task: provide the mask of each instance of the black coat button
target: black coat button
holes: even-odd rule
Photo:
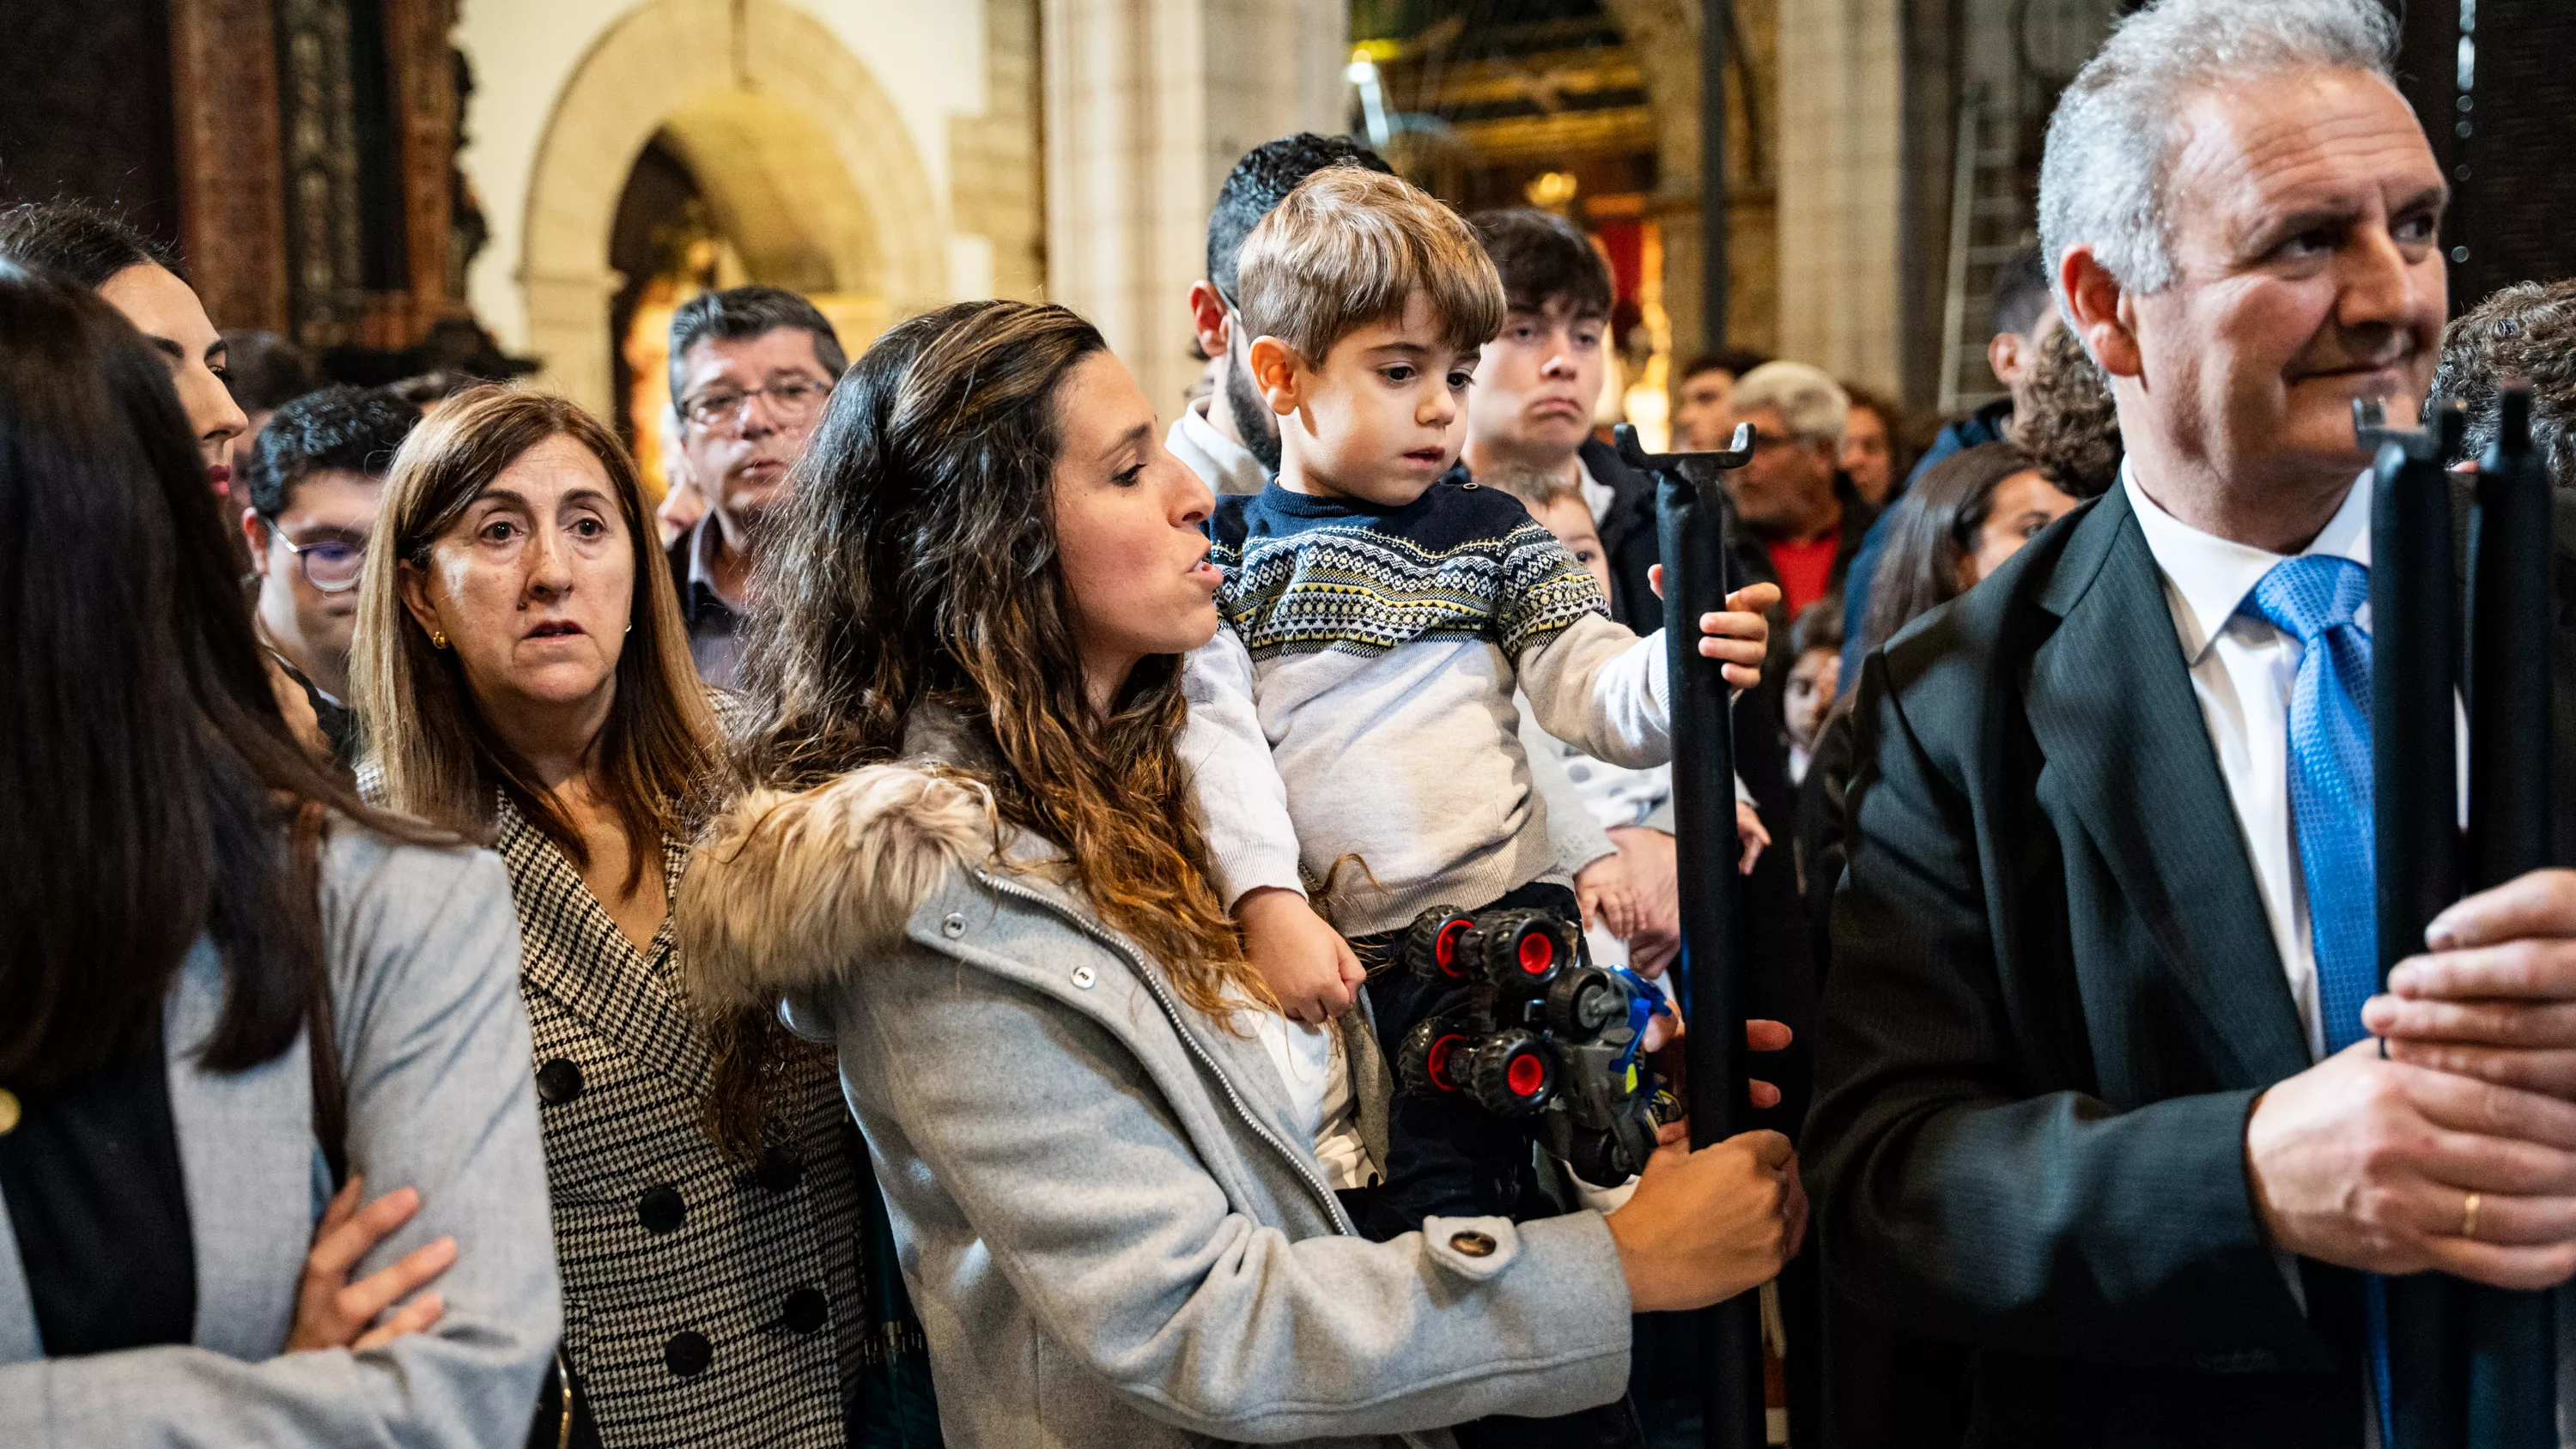
[[[829,1313],[828,1300],[820,1289],[806,1285],[793,1291],[784,1300],[781,1322],[791,1330],[800,1334],[810,1334],[826,1324]]]
[[[585,1086],[579,1065],[569,1059],[555,1058],[545,1063],[536,1073],[536,1089],[542,1101],[550,1105],[560,1105],[578,1097]]]
[[[711,1363],[713,1355],[712,1345],[705,1335],[693,1330],[685,1330],[671,1336],[666,1342],[664,1354],[666,1366],[673,1375],[682,1378],[691,1378],[703,1372]]]
[[[645,1230],[657,1234],[667,1234],[681,1226],[686,1217],[686,1204],[676,1188],[667,1184],[650,1187],[638,1200],[638,1218]]]
[[[800,1154],[790,1148],[773,1144],[763,1152],[755,1177],[762,1188],[774,1194],[784,1194],[793,1190],[800,1183],[804,1165]]]

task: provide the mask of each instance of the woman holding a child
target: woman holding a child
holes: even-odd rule
[[[1699,1307],[1768,1280],[1795,1248],[1805,1217],[1784,1138],[1755,1132],[1694,1154],[1668,1144],[1620,1210],[1540,1219],[1440,1218],[1384,1243],[1357,1237],[1308,1141],[1313,1130],[1255,1029],[1275,996],[1249,963],[1217,890],[1181,753],[1181,660],[1217,631],[1205,488],[1161,448],[1152,410],[1092,327],[1063,308],[986,301],[955,306],[896,327],[846,376],[801,468],[791,519],[775,540],[746,667],[750,711],[735,761],[751,787],[700,846],[674,904],[693,1003],[720,1018],[715,1111],[760,1100],[771,1012],[838,1046],[843,1079],[891,1205],[953,1446],[1150,1446],[1422,1435],[1493,1413],[1552,1414],[1613,1400],[1627,1383],[1631,1312]],[[1385,1093],[1363,1086],[1351,1113],[1370,1152],[1383,1151]]]

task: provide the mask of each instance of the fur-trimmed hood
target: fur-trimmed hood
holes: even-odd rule
[[[852,959],[894,947],[919,903],[953,870],[977,868],[996,858],[999,827],[988,792],[973,780],[917,763],[867,766],[800,794],[760,788],[739,800],[712,823],[693,853],[674,899],[674,926],[689,995],[704,1010],[767,1005],[784,996],[820,987]]]

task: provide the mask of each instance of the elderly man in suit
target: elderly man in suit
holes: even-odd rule
[[[1866,1310],[1966,1350],[1969,1442],[2018,1445],[2355,1445],[2379,1438],[2385,1377],[2380,1277],[2437,1269],[2501,1287],[2546,1288],[2576,1268],[2576,876],[2544,871],[2455,908],[2377,998],[2368,797],[2370,484],[2350,426],[2355,397],[2421,398],[2445,316],[2442,174],[2388,71],[2392,27],[2375,0],[2166,0],[2124,21],[2052,118],[2042,170],[2042,234],[2064,316],[2111,378],[2129,456],[2120,487],[2057,524],[1963,599],[1927,617],[1865,663],[1849,869],[1838,898],[1808,1159],[1829,1275]]]

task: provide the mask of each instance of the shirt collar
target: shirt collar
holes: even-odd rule
[[[702,586],[713,596],[715,592],[713,565],[714,559],[721,546],[721,535],[717,520],[711,510],[693,527],[688,548],[688,567],[687,580],[692,592]]]
[[[1616,492],[1611,486],[1597,479],[1579,452],[1576,456],[1579,490],[1597,526],[1605,520],[1616,499]]]
[[[1248,448],[1217,431],[1207,419],[1208,399],[1199,399],[1186,406],[1174,425],[1175,436],[1196,458],[1184,457],[1184,462],[1202,461],[1219,476],[1202,479],[1215,491],[1226,493],[1259,493],[1270,482],[1270,473]]]
[[[2269,571],[2286,557],[2198,530],[2178,520],[2148,496],[2136,479],[2131,458],[2121,463],[2121,482],[2150,550],[2178,605],[2174,611],[2188,665],[2197,665],[2219,633],[2234,619],[2243,600]],[[2371,560],[2370,533],[2374,477],[2365,469],[2331,519],[2299,556],[2322,555],[2348,558],[2368,569]]]

